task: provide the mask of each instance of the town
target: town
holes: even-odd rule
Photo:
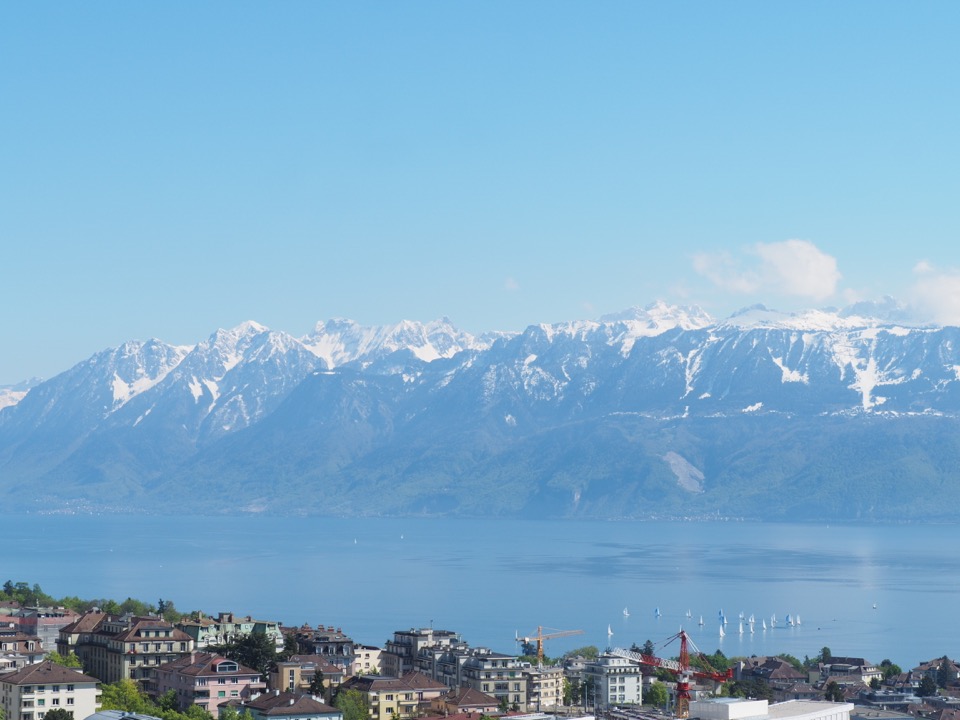
[[[727,658],[718,650],[714,655],[688,654],[682,630],[678,658],[669,658],[650,641],[630,649],[584,647],[553,660],[544,654],[544,641],[578,631],[543,632],[519,640],[514,653],[472,646],[455,631],[425,627],[396,630],[382,647],[357,642],[341,627],[331,624],[295,627],[229,612],[179,614],[169,601],[160,600],[155,608],[134,600],[85,609],[22,602],[48,598],[35,586],[7,581],[0,596],[0,720],[406,720],[411,719],[484,720],[501,716],[533,720],[558,716],[642,720],[672,715],[717,720],[750,720],[761,717],[782,720],[894,720],[913,718],[952,720],[960,719],[960,666],[945,655],[905,671],[887,659],[876,664],[860,657],[834,657],[826,646],[816,658],[801,661],[791,656]]]

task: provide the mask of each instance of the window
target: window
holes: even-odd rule
[[[36,689],[37,692],[45,692],[45,685],[38,685]]]
[[[221,690],[217,692],[217,697],[226,697],[226,692],[222,690]]]
[[[74,685],[72,684],[68,684],[67,687],[67,691],[69,692],[73,692],[74,690]]]
[[[226,684],[227,680],[226,678],[217,678],[218,684],[222,685]]]
[[[59,692],[60,690],[60,686],[58,685],[53,685],[51,689],[53,693],[54,692]]]
[[[52,705],[55,706],[59,706],[60,702],[59,698],[53,698],[52,701]]]
[[[73,705],[74,703],[74,698],[70,697],[68,697],[66,703],[67,701],[67,705]]]

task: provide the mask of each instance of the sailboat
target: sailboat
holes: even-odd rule
[[[657,618],[661,617],[661,613],[659,607],[655,608],[655,613],[654,613]]]
[[[799,615],[797,615],[795,619],[795,623],[797,626],[801,625],[801,620]]]
[[[608,640],[611,636],[612,638],[613,632],[611,627],[608,623],[607,636],[608,634]]]
[[[690,609],[689,608],[686,612],[686,617],[688,618],[692,618],[692,613]]]
[[[725,636],[725,632],[722,624],[719,629],[719,635],[721,638]]]
[[[703,626],[704,625],[704,621],[702,615],[699,618],[699,626]]]
[[[776,626],[776,616],[774,613],[771,617],[771,626],[770,624],[771,629],[775,628]]]
[[[744,631],[743,626],[743,622],[741,621],[743,620],[739,621],[738,633],[741,635],[742,635]]]
[[[755,618],[754,614],[751,613],[750,617],[749,618],[749,622],[750,624],[754,624],[755,622]]]
[[[763,619],[761,620],[762,624],[762,628],[765,632],[767,628],[767,627],[765,619]]]
[[[786,617],[786,624],[789,626],[793,626],[793,621],[792,616],[788,613]]]
[[[753,634],[754,632],[754,625],[753,623],[749,623],[749,628],[750,634]]]
[[[627,607],[624,607],[623,611],[623,615],[624,617],[628,617],[631,615],[630,614]]]

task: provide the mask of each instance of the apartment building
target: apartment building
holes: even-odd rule
[[[63,709],[79,720],[86,718],[96,712],[99,706],[98,680],[73,669],[63,667],[49,660],[26,666],[14,672],[0,674],[0,707],[6,720],[42,720],[47,712],[54,709]]]
[[[266,689],[266,685],[259,672],[218,655],[205,652],[194,652],[155,668],[154,674],[154,691],[158,697],[171,690],[175,693],[179,710],[184,711],[193,704],[211,712],[216,718],[219,707],[231,700],[250,699]]]

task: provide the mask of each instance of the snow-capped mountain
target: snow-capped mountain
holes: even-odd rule
[[[12,499],[15,486],[46,489],[19,498],[69,506],[107,492],[121,505],[167,508],[196,486],[242,493],[267,510],[309,512],[520,512],[539,503],[565,515],[651,516],[649,504],[655,497],[669,513],[726,511],[781,516],[798,503],[790,483],[805,483],[807,496],[822,497],[803,512],[820,513],[827,480],[839,489],[835,517],[852,508],[863,518],[893,515],[889,498],[866,496],[855,489],[885,481],[891,493],[902,475],[960,497],[960,481],[952,456],[960,441],[960,328],[910,326],[892,300],[878,304],[788,314],[751,306],[718,323],[701,310],[658,303],[587,321],[532,325],[522,332],[475,337],[456,329],[448,319],[368,328],[348,320],[329,320],[301,339],[248,322],[185,348],[150,340],[105,351],[30,390],[0,411],[0,494]],[[685,477],[703,477],[694,485],[675,474],[681,466]],[[213,498],[204,501],[212,512],[220,507]]]

